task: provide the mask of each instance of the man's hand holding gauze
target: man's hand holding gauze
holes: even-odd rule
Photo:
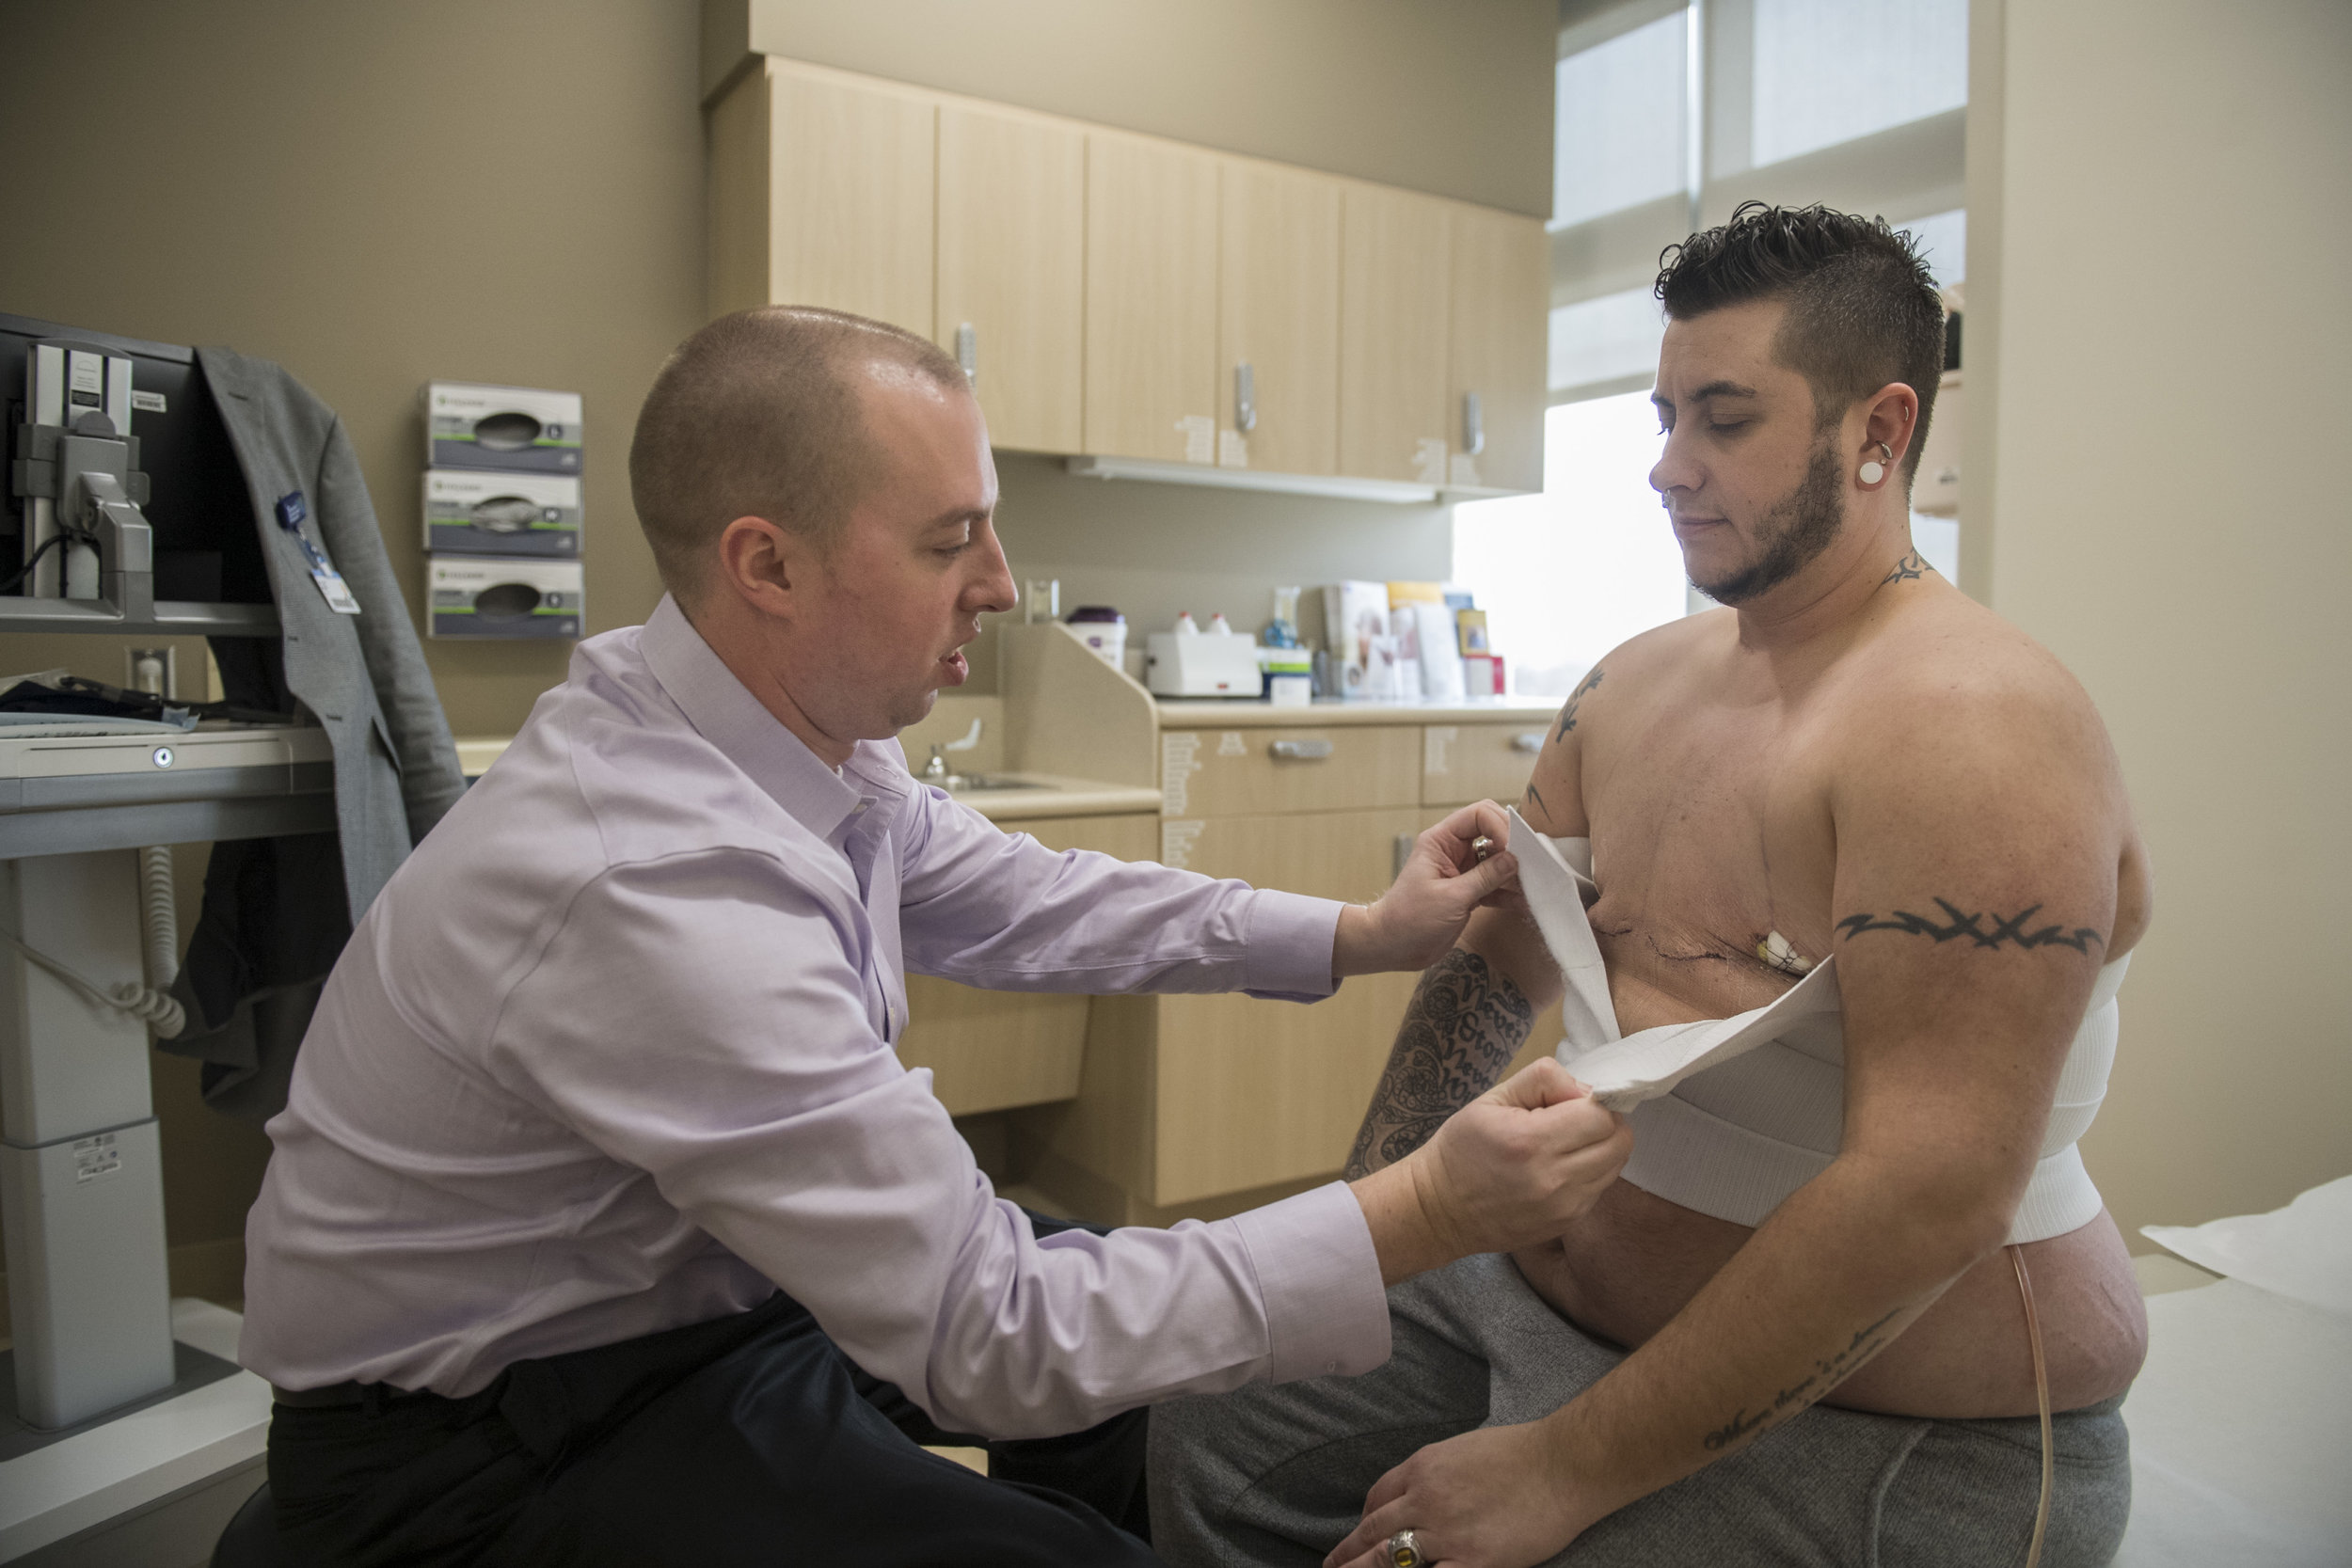
[[[1454,1113],[1403,1165],[1426,1167],[1416,1175],[1416,1189],[1437,1229],[1456,1255],[1513,1250],[1548,1242],[1587,1211],[1614,1179],[1630,1152],[1630,1134],[1620,1117],[1595,1103],[1568,1072],[1551,1060],[1538,1060]]]
[[[1566,981],[1562,1008],[1565,1036],[1556,1053],[1600,1104],[1620,1113],[1667,1093],[1684,1079],[1782,1035],[1803,1019],[1840,1010],[1834,956],[1819,964],[1788,991],[1769,1006],[1724,1019],[1662,1026],[1622,1037],[1615,1019],[1606,972],[1587,914],[1587,903],[1598,895],[1592,879],[1589,839],[1547,839],[1510,810],[1510,844],[1518,856],[1520,887],[1545,942]]]

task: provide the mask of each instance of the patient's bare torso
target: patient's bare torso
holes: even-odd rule
[[[1552,832],[1587,832],[1601,897],[1590,911],[1622,1031],[1730,1015],[1769,1003],[1794,982],[1756,955],[1757,942],[1775,931],[1806,960],[1830,954],[1836,847],[1827,775],[1855,689],[1886,657],[1947,656],[1952,639],[1979,633],[1980,611],[1958,606],[1855,648],[1796,689],[1727,687],[1708,657],[1709,637],[1726,636],[1724,615],[1689,622],[1603,664],[1610,703],[1591,702],[1579,724],[1581,801],[1548,802]],[[1585,1329],[1630,1348],[1662,1328],[1754,1233],[1747,1227],[1689,1211],[1621,1180],[1555,1243],[1518,1255],[1518,1266],[1536,1291]],[[1953,1418],[2031,1414],[2037,1402],[2017,1284],[2005,1249],[1967,1272],[1896,1341],[1830,1395],[1828,1402],[1890,1413]],[[2076,1231],[2026,1246],[2057,1409],[2075,1408],[2126,1388],[2144,1354],[2146,1323],[2127,1252],[2106,1213]],[[2126,833],[2119,857],[2117,919],[2107,955],[2126,953],[2147,925],[2148,879],[2137,838]]]

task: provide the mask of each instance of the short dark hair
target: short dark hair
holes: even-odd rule
[[[831,547],[874,465],[850,368],[876,359],[906,366],[942,387],[969,389],[958,363],[928,340],[888,324],[813,307],[770,306],[722,316],[688,339],[664,363],[640,412],[628,460],[633,501],[664,585],[684,601],[698,593],[709,569],[710,546],[735,517],[756,515]]]
[[[1924,446],[1944,362],[1945,316],[1940,296],[1911,235],[1883,221],[1836,212],[1819,204],[1791,210],[1751,200],[1739,206],[1724,225],[1697,233],[1662,252],[1655,291],[1670,318],[1679,321],[1756,300],[1785,298],[1790,307],[1773,346],[1777,359],[1804,377],[1812,390],[1820,427],[1836,422],[1853,403],[1893,381],[1910,386],[1918,396],[1919,415],[1901,469],[1908,485]]]

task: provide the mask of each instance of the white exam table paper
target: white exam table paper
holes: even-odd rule
[[[2262,1214],[2232,1216],[2193,1227],[2145,1226],[2140,1233],[2200,1267],[2312,1306],[2352,1317],[2352,1176],[2307,1190],[2282,1209]]]

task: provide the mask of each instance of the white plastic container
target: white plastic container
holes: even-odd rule
[[[1128,629],[1124,622],[1107,622],[1091,621],[1067,623],[1067,629],[1099,657],[1113,668],[1122,670]]]

